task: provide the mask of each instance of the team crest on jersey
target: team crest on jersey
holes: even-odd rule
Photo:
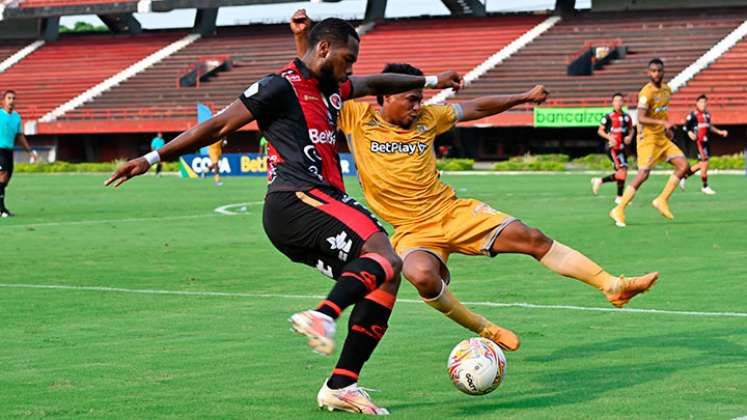
[[[417,123],[416,128],[417,133],[422,134],[428,131],[429,131],[427,125],[423,124],[418,124]]]
[[[338,111],[340,110],[342,106],[342,102],[343,102],[340,95],[336,93],[330,95],[329,100],[330,105],[335,109]]]

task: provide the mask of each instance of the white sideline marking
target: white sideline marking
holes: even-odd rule
[[[176,216],[156,217],[140,218],[118,219],[91,220],[59,222],[37,223],[10,225],[5,228],[32,227],[32,228],[39,227],[53,226],[74,225],[88,225],[112,223],[154,221],[172,220],[191,219],[207,217],[211,217],[215,215],[211,213],[204,214]]]
[[[244,214],[248,213],[247,207],[264,204],[264,201],[257,201],[255,202],[250,202],[231,204],[224,205],[214,209],[214,212],[225,215],[232,216]],[[235,211],[230,209],[234,208],[239,208]]]
[[[8,284],[0,283],[0,288],[31,289],[49,289],[122,293],[161,295],[194,296],[207,297],[223,297],[297,299],[303,300],[318,299],[324,299],[326,296],[318,295],[270,294],[252,293],[197,291],[183,291],[148,289],[136,289],[90,286],[46,285],[22,284]],[[703,317],[723,317],[740,318],[747,317],[747,313],[739,312],[707,312],[628,308],[630,309],[619,309],[604,307],[587,307],[567,305],[544,305],[524,303],[473,302],[465,301],[465,305],[508,308],[543,309],[558,309],[580,311],[611,312],[620,313],[639,313]],[[410,304],[422,304],[422,300],[408,299],[397,299],[398,302]]]

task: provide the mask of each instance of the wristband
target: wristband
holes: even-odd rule
[[[160,162],[160,156],[158,152],[156,151],[151,151],[143,156],[145,159],[151,166],[155,164]]]
[[[438,76],[425,76],[425,79],[424,88],[434,88],[437,86],[438,82]]]

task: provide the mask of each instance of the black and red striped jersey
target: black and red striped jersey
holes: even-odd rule
[[[703,112],[697,111],[693,111],[687,116],[685,124],[683,128],[686,132],[693,132],[696,136],[696,141],[701,142],[708,142],[708,136],[711,126],[711,114],[707,111]]]
[[[314,187],[324,187],[331,186],[345,192],[339,158],[336,148],[337,120],[343,101],[352,97],[352,86],[349,80],[339,85],[323,86],[298,57],[277,74],[268,75],[252,85],[239,98],[255,118],[268,143],[268,169],[269,191],[304,191]]]
[[[606,133],[612,135],[615,140],[616,140],[617,146],[615,150],[624,150],[624,143],[623,139],[629,135],[633,129],[632,118],[627,113],[623,112],[612,111],[604,116],[599,124],[603,125]]]

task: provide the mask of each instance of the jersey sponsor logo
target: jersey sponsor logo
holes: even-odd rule
[[[668,110],[668,105],[666,105],[659,107],[655,107],[654,110],[656,113],[663,112]]]
[[[312,128],[308,131],[311,142],[315,144],[325,144],[336,145],[336,135],[335,131],[331,130],[320,130]]]
[[[285,78],[291,82],[298,82],[302,81],[302,79],[300,75],[294,73],[294,70],[290,69],[281,73],[280,75]]]
[[[347,238],[347,232],[343,231],[341,233],[335,236],[330,237],[326,239],[329,244],[332,251],[338,251],[338,258],[342,261],[347,261],[348,255],[351,249],[352,245],[352,240]]]
[[[321,158],[316,150],[315,146],[313,145],[308,145],[304,147],[304,153],[307,158],[313,162],[320,162]]]
[[[392,154],[397,153],[401,153],[411,155],[417,153],[422,156],[428,148],[427,144],[419,142],[414,143],[394,142],[380,142],[372,141],[370,144],[370,150],[374,153],[388,153]]]

